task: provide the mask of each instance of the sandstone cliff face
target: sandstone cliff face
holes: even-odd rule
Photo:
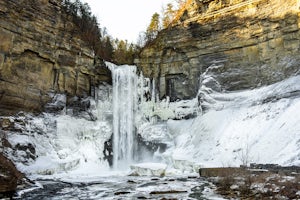
[[[25,111],[36,112],[42,111],[45,104],[50,101],[49,92],[55,93],[62,92],[66,92],[68,97],[77,96],[82,97],[91,95],[93,88],[103,81],[110,82],[110,72],[98,61],[94,58],[93,51],[76,35],[76,28],[69,16],[65,14],[62,8],[60,0],[2,0],[0,3],[0,115],[8,114],[12,114],[21,110]]]
[[[169,95],[173,100],[190,98],[195,96],[200,82],[199,77],[205,72],[213,76],[220,84],[222,88],[215,88],[223,90],[234,90],[247,89],[276,82],[299,72],[300,64],[299,44],[300,38],[299,1],[295,0],[206,0],[192,0],[183,11],[179,21],[171,27],[161,32],[156,40],[143,49],[139,56],[135,61],[146,76],[157,79],[160,96]]]

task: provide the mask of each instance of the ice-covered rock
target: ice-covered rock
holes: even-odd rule
[[[133,175],[142,176],[164,176],[166,172],[167,166],[166,164],[158,163],[138,163],[140,164],[135,164],[130,166],[131,170],[132,170],[131,174]]]
[[[167,124],[165,123],[160,123],[154,124],[146,123],[139,129],[139,133],[144,140],[159,143],[170,143],[172,140],[168,130]]]
[[[99,173],[105,169],[109,169],[108,156],[103,154],[106,150],[107,144],[112,135],[111,117],[107,117],[111,109],[111,93],[109,93],[111,86],[102,86],[107,89],[102,91],[101,95],[97,95],[95,99],[86,98],[84,103],[89,106],[81,107],[84,114],[89,112],[96,117],[93,121],[90,117],[83,117],[80,110],[79,116],[71,113],[43,113],[38,116],[25,115],[23,116],[12,117],[7,120],[4,118],[0,118],[0,123],[7,127],[5,130],[5,138],[0,137],[9,143],[3,147],[3,151],[15,162],[17,167],[28,175],[54,175],[65,173],[71,174],[75,169],[78,173],[89,173],[94,175],[95,171]],[[57,102],[63,102],[65,96],[57,95]],[[11,122],[8,127],[7,121]],[[14,131],[18,128],[18,132]]]

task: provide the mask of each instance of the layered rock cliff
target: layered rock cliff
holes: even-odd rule
[[[111,76],[109,71],[104,67],[100,60],[96,59],[92,50],[77,34],[76,27],[72,22],[71,17],[66,14],[62,8],[61,0],[4,0],[0,2],[0,111],[0,115],[11,114],[21,111],[39,112],[43,110],[46,103],[52,100],[48,93],[66,93],[69,98],[76,96],[83,97],[93,95],[93,88],[103,81],[110,82]]]
[[[146,76],[156,79],[157,86],[161,97],[168,95],[174,100],[179,99],[187,99],[195,96],[199,86],[201,74],[205,72],[213,76],[215,80],[208,84],[215,90],[234,90],[249,89],[273,83],[295,74],[299,73],[300,65],[299,45],[300,39],[299,1],[295,0],[190,0],[181,11],[181,15],[169,28],[160,32],[157,38],[143,49],[139,56],[135,61]]]

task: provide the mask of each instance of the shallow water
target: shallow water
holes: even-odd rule
[[[165,177],[161,178],[153,177],[139,177],[126,176],[122,177],[108,177],[102,178],[96,181],[84,183],[81,182],[75,183],[51,180],[41,180],[37,181],[44,187],[23,194],[18,199],[32,200],[36,199],[41,200],[53,200],[70,199],[74,200],[93,199],[222,199],[213,193],[214,186],[210,183],[201,178],[195,177]]]

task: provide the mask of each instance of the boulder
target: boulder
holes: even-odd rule
[[[5,194],[14,193],[17,187],[17,186],[22,180],[25,176],[20,172],[16,169],[15,165],[1,153],[0,154],[0,198]]]
[[[131,175],[142,176],[157,176],[162,177],[160,176],[165,176],[166,171],[167,167],[167,165],[166,164],[158,163],[138,163],[140,164],[135,164],[130,166],[131,170],[132,170]]]

